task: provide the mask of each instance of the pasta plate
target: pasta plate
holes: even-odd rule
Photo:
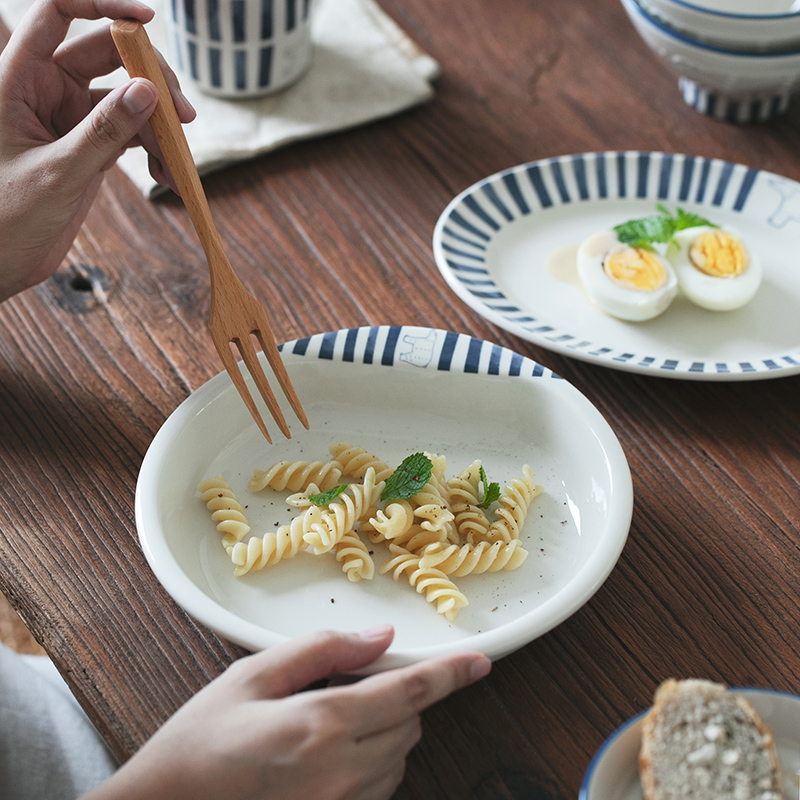
[[[393,623],[397,634],[389,651],[366,672],[384,669],[459,650],[480,650],[495,660],[534,640],[570,616],[592,596],[612,570],[626,542],[633,506],[631,475],[620,443],[602,416],[580,392],[545,367],[503,347],[462,334],[427,328],[383,326],[329,332],[283,344],[282,357],[309,419],[311,429],[305,431],[286,408],[293,438],[269,445],[258,432],[226,373],[215,376],[181,404],[160,428],[144,458],[136,488],[136,526],[148,563],[169,594],[192,616],[227,639],[254,651],[318,629],[360,630],[384,623]],[[529,464],[544,492],[534,499],[520,537],[530,554],[518,569],[454,579],[470,602],[451,623],[405,581],[379,574],[378,566],[390,554],[383,544],[371,545],[376,566],[374,579],[350,583],[332,553],[316,555],[309,549],[265,569],[237,577],[196,485],[221,472],[244,505],[254,535],[288,523],[298,510],[285,504],[286,492],[248,492],[247,485],[254,471],[284,460],[328,461],[330,445],[343,440],[365,448],[394,467],[413,452],[432,452],[446,456],[448,477],[480,458],[490,482],[509,483]]]
[[[687,155],[637,151],[591,153],[563,156],[520,165],[483,179],[454,198],[441,215],[434,232],[433,248],[437,266],[455,293],[483,317],[518,336],[548,350],[610,368],[654,376],[692,380],[731,381],[781,377],[800,373],[800,329],[796,324],[796,310],[800,302],[800,276],[794,257],[800,232],[800,184],[785,177],[730,162]],[[679,296],[663,314],[647,322],[631,323],[606,315],[587,299],[568,261],[584,238],[631,219],[653,215],[659,202],[673,211],[677,205],[723,226],[737,228],[762,263],[765,277],[754,299],[739,310],[723,312],[708,311]]]

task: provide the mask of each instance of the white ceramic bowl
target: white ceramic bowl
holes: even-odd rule
[[[639,777],[638,756],[641,743],[641,725],[645,712],[641,712],[623,725],[606,740],[589,764],[579,794],[579,800],[643,800]],[[800,738],[800,697],[771,690],[738,688],[730,690],[747,698],[775,735],[778,752],[784,772],[784,793],[787,798],[797,796],[797,779],[800,768],[800,749],[796,746]]]
[[[793,4],[791,0],[759,0],[758,4],[750,0],[698,0],[691,2],[684,0],[641,0],[642,7],[663,23],[697,40],[737,50],[754,51],[772,50],[776,51],[800,48],[800,7],[792,11]],[[755,6],[758,13],[752,13]]]
[[[785,111],[791,97],[800,86],[800,50],[781,52],[744,53],[698,41],[671,28],[647,12],[637,0],[620,0],[635,28],[647,45],[679,75],[679,85],[685,101],[696,110],[718,119],[739,123],[763,121]]]
[[[189,396],[170,416],[151,443],[141,467],[136,492],[136,523],[146,559],[165,588],[189,613],[221,635],[254,651],[318,629],[361,630],[390,621],[396,629],[391,649],[365,671],[386,669],[461,650],[478,650],[496,660],[560,624],[586,602],[611,572],[627,539],[634,501],[630,471],[619,441],[598,410],[578,390],[542,366],[504,348],[461,334],[426,328],[385,326],[328,332],[283,345],[286,368],[311,423],[304,431],[281,399],[293,438],[268,445],[259,433],[227,374],[222,372]],[[530,554],[519,569],[457,579],[470,604],[450,623],[408,584],[377,571],[390,552],[383,544],[374,546],[375,578],[351,584],[333,553],[302,552],[278,564],[237,577],[209,513],[196,490],[199,481],[222,473],[245,506],[254,537],[291,521],[298,511],[285,504],[285,493],[247,491],[254,470],[285,460],[328,460],[330,444],[346,439],[395,465],[412,452],[427,450],[447,456],[448,477],[480,457],[490,480],[506,485],[528,462],[543,489],[519,537]]]

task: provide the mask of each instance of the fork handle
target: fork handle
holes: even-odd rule
[[[220,235],[217,231],[199,175],[157,56],[145,29],[140,22],[130,19],[118,19],[111,23],[111,34],[130,77],[143,77],[154,83],[158,91],[159,99],[150,120],[153,131],[206,254],[213,278],[216,267],[227,268],[235,279],[235,274],[225,254]]]

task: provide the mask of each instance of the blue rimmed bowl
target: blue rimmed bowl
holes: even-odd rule
[[[668,65],[678,74],[680,90],[685,101],[699,112],[727,122],[746,123],[764,121],[786,110],[790,100],[800,87],[800,44],[796,49],[777,52],[744,52],[700,41],[667,25],[646,10],[639,0],[620,0],[634,27],[646,44]]]
[[[638,714],[619,727],[603,744],[592,759],[586,771],[579,795],[579,800],[643,800],[639,776],[639,752],[641,744],[641,726],[646,710]],[[784,774],[784,794],[787,798],[796,796],[798,776],[800,772],[800,749],[796,746],[800,738],[800,696],[767,689],[749,688],[735,688],[728,690],[747,699],[774,734],[777,748]]]
[[[639,0],[646,11],[666,25],[699,41],[747,52],[792,50],[800,48],[800,6],[788,0],[759,0],[758,4],[750,0],[664,0]]]

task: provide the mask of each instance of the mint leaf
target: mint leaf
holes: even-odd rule
[[[688,228],[700,226],[719,226],[692,212],[687,212],[678,207],[675,216],[661,203],[656,206],[658,214],[625,222],[613,228],[620,242],[635,247],[641,247],[652,249],[652,244],[667,244],[673,241],[675,233]]]
[[[700,216],[691,212],[686,212],[682,209],[678,207],[676,218],[676,231],[684,230],[688,228],[701,226],[720,227],[715,224]]]
[[[309,495],[308,499],[313,505],[320,506],[326,505],[339,496],[347,489],[348,484],[341,484],[329,490],[317,494]]]
[[[639,247],[646,247],[654,243],[668,243],[674,235],[676,229],[674,218],[660,214],[626,222],[613,227],[621,243]]]
[[[418,493],[428,482],[432,473],[432,461],[421,452],[408,456],[386,481],[385,486],[381,495],[381,500],[407,499]]]
[[[484,467],[481,464],[480,471],[480,481],[483,485],[483,497],[480,506],[482,508],[487,508],[493,503],[499,499],[500,493],[500,485],[496,482],[489,483],[487,477]]]

